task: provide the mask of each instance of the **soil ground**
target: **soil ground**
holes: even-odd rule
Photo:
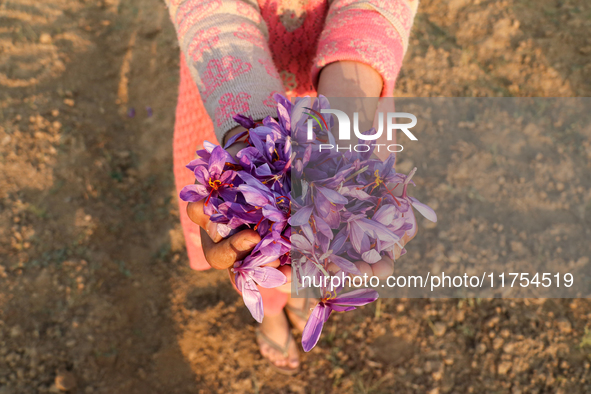
[[[0,394],[56,393],[56,376],[77,381],[70,393],[515,393],[591,393],[591,302],[579,299],[390,299],[331,319],[317,348],[303,356],[303,372],[291,378],[278,377],[258,354],[254,339],[255,324],[223,273],[190,271],[178,219],[172,173],[171,149],[178,78],[178,45],[164,5],[158,0],[0,0]],[[400,169],[409,169],[421,156],[420,198],[451,218],[430,226],[423,222],[420,234],[408,248],[407,262],[429,259],[468,264],[479,250],[483,259],[512,258],[527,261],[539,256],[585,265],[589,263],[588,243],[591,233],[591,131],[547,140],[534,132],[520,137],[537,152],[513,152],[501,142],[495,151],[476,130],[473,140],[439,146],[442,139],[432,138],[400,155]],[[423,0],[398,85],[398,96],[591,96],[591,3],[585,0]],[[511,220],[499,205],[507,201],[517,205],[526,200],[518,220]],[[549,228],[545,216],[576,218]],[[480,202],[483,214],[476,215],[469,207]],[[478,233],[497,234],[482,240]],[[125,114],[133,106],[135,117]],[[520,180],[519,171],[530,176]]]

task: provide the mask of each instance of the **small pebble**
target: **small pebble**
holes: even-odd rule
[[[557,325],[559,329],[562,334],[570,334],[572,331],[572,325],[568,319],[562,318],[557,321]]]
[[[565,185],[563,183],[559,182],[556,185],[557,192],[558,191],[563,191],[565,187]]]
[[[436,322],[433,327],[433,331],[435,335],[440,337],[444,335],[446,331],[446,326],[445,324],[441,322]]]
[[[504,361],[499,364],[497,371],[499,375],[506,375],[511,368],[512,367],[512,363],[507,361]]]
[[[61,391],[70,391],[76,387],[76,378],[71,372],[67,371],[59,371],[55,379],[55,386]]]
[[[500,349],[503,345],[504,344],[504,340],[501,338],[495,338],[493,341],[493,349],[496,350]]]
[[[479,354],[484,354],[486,352],[487,348],[485,344],[483,343],[481,343],[477,345],[476,349],[476,353]]]
[[[22,335],[22,329],[18,325],[13,327],[12,328],[10,331],[10,335],[12,338],[16,338]]]
[[[52,42],[52,38],[50,34],[46,33],[42,33],[39,38],[39,42],[42,44],[49,44]]]

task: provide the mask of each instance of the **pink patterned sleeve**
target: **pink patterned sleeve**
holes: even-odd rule
[[[276,116],[272,98],[273,93],[283,93],[284,89],[279,75],[273,63],[268,44],[268,32],[256,0],[165,0],[189,69],[198,88],[205,107],[213,122],[215,134],[220,142],[227,131],[238,125],[232,118],[237,113],[249,115],[256,119],[261,119],[269,115]]]
[[[317,86],[319,73],[324,66],[333,62],[346,60],[360,62],[371,66],[382,76],[384,84],[381,96],[392,96],[396,79],[400,70],[403,58],[408,46],[409,35],[418,6],[418,0],[332,0],[329,9],[324,29],[319,40],[318,49],[312,71],[312,79]]]

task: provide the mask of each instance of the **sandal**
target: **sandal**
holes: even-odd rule
[[[285,358],[287,359],[289,355],[289,346],[293,340],[293,336],[289,332],[288,338],[284,346],[281,346],[274,341],[266,335],[257,327],[256,334],[257,340],[264,342],[272,348],[282,353]],[[272,362],[267,356],[263,356],[272,367],[282,374],[291,375],[298,373],[300,369],[299,365],[295,368],[291,368],[288,366],[281,367]]]
[[[296,308],[287,304],[284,308],[287,313],[287,316],[290,322],[295,326],[291,314],[295,315],[298,318],[306,322],[311,314],[313,307],[317,305],[317,300],[306,296],[304,303],[302,308]]]

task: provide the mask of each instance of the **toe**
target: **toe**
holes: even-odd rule
[[[289,360],[289,367],[292,368],[297,368],[299,365],[299,360],[297,356],[291,356]]]
[[[263,357],[269,357],[269,346],[263,343],[260,343],[259,341],[259,346],[260,352]]]
[[[299,350],[295,342],[296,341],[292,341],[289,348],[289,352],[288,363],[290,368],[297,368],[299,365]]]
[[[280,367],[284,367],[286,364],[286,359],[282,358],[278,358],[275,362],[275,366],[276,365]]]

